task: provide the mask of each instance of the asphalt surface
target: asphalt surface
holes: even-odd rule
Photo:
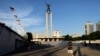
[[[32,47],[30,51],[21,49],[22,51],[21,52],[19,51],[16,52],[8,55],[6,56],[68,56],[67,49],[67,47],[57,47],[43,46],[39,46],[41,47],[35,46],[35,50],[34,47],[32,50]],[[84,46],[86,47],[82,46],[73,46],[74,56],[100,56],[100,46]],[[24,49],[25,49],[25,48],[24,47]],[[36,48],[37,48],[37,49],[36,50]]]
[[[10,54],[7,56],[52,56],[53,55],[54,56],[54,53],[58,51],[62,50],[66,47],[48,47],[50,48],[46,48],[33,51],[24,52],[18,53]]]

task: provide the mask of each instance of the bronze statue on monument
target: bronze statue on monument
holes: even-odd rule
[[[47,7],[47,12],[51,12],[50,7],[51,5],[46,3]]]

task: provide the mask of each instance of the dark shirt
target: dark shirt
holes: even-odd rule
[[[68,50],[72,50],[73,49],[72,46],[72,42],[68,42]]]
[[[68,46],[68,50],[72,50],[72,46]]]

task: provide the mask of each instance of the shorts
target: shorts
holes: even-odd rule
[[[68,50],[68,54],[69,53],[73,54],[73,50]]]

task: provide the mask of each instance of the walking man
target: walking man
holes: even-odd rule
[[[73,52],[72,41],[69,41],[68,44],[67,49],[68,47],[68,51],[66,52],[68,52],[68,56],[73,56]]]

